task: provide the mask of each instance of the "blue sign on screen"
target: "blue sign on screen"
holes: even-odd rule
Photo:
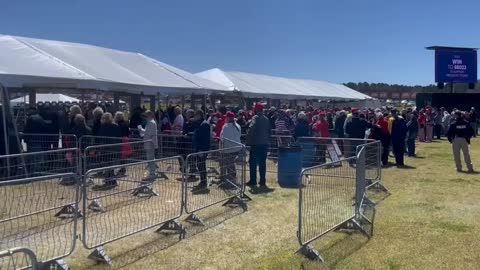
[[[435,50],[435,82],[454,83],[470,83],[477,82],[477,51],[459,51],[439,50]]]

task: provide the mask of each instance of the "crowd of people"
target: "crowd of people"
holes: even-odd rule
[[[416,155],[415,145],[416,141],[428,143],[445,135],[455,145],[454,150],[457,169],[462,170],[458,162],[460,149],[465,151],[465,142],[459,142],[459,137],[465,137],[468,146],[471,136],[477,136],[477,116],[474,107],[468,113],[454,110],[450,113],[444,108],[435,108],[429,107],[418,109],[408,108],[400,110],[388,107],[362,109],[352,108],[315,108],[311,106],[290,108],[265,108],[265,104],[257,103],[251,110],[237,110],[223,106],[213,109],[182,110],[179,106],[170,105],[165,111],[159,110],[155,113],[139,107],[131,110],[128,120],[123,112],[107,112],[106,108],[95,104],[75,105],[57,111],[41,106],[30,108],[23,132],[30,134],[73,134],[78,138],[87,135],[106,137],[127,138],[135,136],[153,141],[153,145],[144,145],[147,159],[152,160],[157,156],[155,150],[159,148],[157,134],[169,134],[188,135],[191,148],[186,154],[211,150],[211,140],[223,141],[227,148],[234,143],[244,143],[250,147],[250,179],[247,184],[252,187],[266,187],[266,161],[271,142],[271,135],[290,136],[295,139],[306,137],[338,138],[341,150],[348,151],[341,142],[341,138],[358,139],[371,139],[380,141],[382,145],[381,163],[388,167],[390,152],[394,154],[396,166],[404,167],[404,154],[412,157]],[[207,180],[206,157],[200,157],[196,164],[201,181],[193,190],[203,190],[208,188]],[[228,154],[224,160],[222,169],[229,178],[235,178],[234,169],[230,167],[239,154],[235,151]],[[458,122],[465,123],[472,132],[456,135],[452,126],[461,126]],[[153,161],[148,167],[149,174],[148,180],[154,179],[156,167]],[[27,147],[34,152],[44,150],[42,146],[32,143]],[[465,156],[469,172],[473,170],[469,157]],[[104,182],[107,187],[116,186],[116,180]],[[260,178],[257,183],[257,166]],[[349,147],[356,147],[355,143],[351,143]]]

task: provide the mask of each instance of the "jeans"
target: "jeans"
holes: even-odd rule
[[[259,167],[260,179],[260,185],[265,185],[266,183],[266,165],[267,151],[268,145],[253,145],[251,146],[249,163],[250,169],[250,182],[253,186],[257,184],[257,166]]]
[[[434,130],[435,136],[438,137],[436,138],[440,140],[441,139],[442,131],[442,125],[440,124],[438,124],[434,126]]]
[[[407,144],[408,156],[410,156],[410,157],[415,155],[415,138],[408,138],[407,140]]]
[[[149,177],[155,176],[156,170],[156,165],[154,161],[155,159],[155,150],[152,146],[152,148],[146,148],[146,157],[148,161],[149,159],[148,165]]]
[[[240,152],[235,152],[231,153],[223,153],[220,159],[221,175],[221,179],[224,180],[228,180],[236,183],[236,166],[235,161],[239,153]]]
[[[207,184],[207,171],[206,164],[207,154],[198,154],[194,157],[196,157],[196,167],[197,167],[200,174],[200,176],[201,184]]]

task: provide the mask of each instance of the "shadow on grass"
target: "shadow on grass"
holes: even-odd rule
[[[188,241],[189,238],[216,226],[244,212],[241,207],[222,207],[220,203],[218,206],[214,206],[200,211],[196,213],[202,220],[205,226],[192,224],[183,220],[184,216],[180,220],[187,232],[185,240],[180,240],[178,234],[170,233],[152,233],[152,240],[146,243],[142,241],[140,244],[132,245],[130,249],[111,258],[113,262],[112,268],[105,268],[108,269],[130,269],[131,265],[145,258],[163,250],[165,250],[173,246],[181,241]],[[152,265],[150,269],[154,269],[158,268],[158,265]],[[97,267],[101,265],[96,265]]]
[[[469,172],[467,171],[458,171],[458,173],[469,175],[476,175],[480,174],[480,172],[478,171]]]
[[[319,251],[326,263],[323,265],[324,269],[335,269],[337,265],[350,256],[359,250],[370,240],[363,235],[359,233],[355,232],[345,232],[340,232],[335,233],[342,236],[337,236],[338,239],[336,240],[326,248],[320,248]],[[319,269],[320,262],[315,262],[318,263],[316,267],[310,263],[302,263],[301,269]]]
[[[398,169],[405,170],[412,169],[416,169],[416,167],[409,165],[405,165],[401,166],[397,166]]]

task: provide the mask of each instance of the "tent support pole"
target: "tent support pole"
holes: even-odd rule
[[[35,106],[36,104],[36,91],[37,93],[36,89],[29,89],[29,93],[28,91],[29,97],[29,105],[31,106]]]

